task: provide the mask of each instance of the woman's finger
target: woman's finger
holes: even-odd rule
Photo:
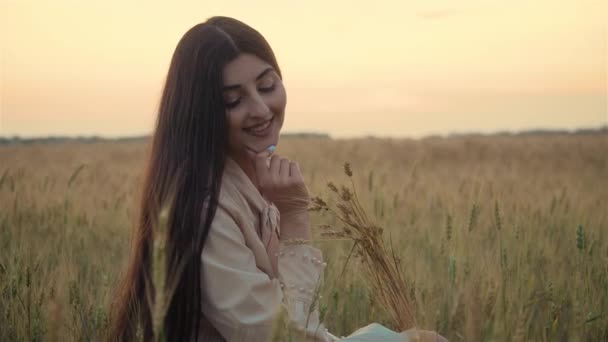
[[[280,173],[280,168],[281,158],[279,155],[275,154],[271,157],[270,164],[270,168],[269,172],[272,180],[277,180]]]
[[[299,180],[303,180],[303,179],[300,168],[299,167],[299,163],[295,162],[291,162],[290,165],[290,176],[292,179]]]
[[[267,158],[270,156],[271,152],[267,150],[258,153],[255,157],[255,166],[257,178],[260,184],[267,184],[268,172]]]
[[[282,158],[281,160],[280,175],[280,180],[282,184],[287,184],[289,183],[290,173],[290,161],[286,158]]]

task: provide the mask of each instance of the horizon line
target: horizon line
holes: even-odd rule
[[[486,131],[455,131],[447,133],[430,133],[418,136],[406,135],[399,136],[375,134],[364,134],[337,136],[333,136],[326,132],[304,131],[292,131],[280,133],[280,137],[315,137],[335,140],[346,139],[378,138],[383,139],[408,139],[421,140],[426,138],[439,137],[480,136],[507,135],[544,134],[552,134],[600,133],[608,132],[608,123],[597,126],[590,126],[574,128],[532,128],[520,130],[507,130],[509,129]],[[16,134],[10,135],[0,135],[0,141],[26,141],[49,140],[85,140],[108,141],[133,140],[146,139],[152,137],[152,133],[145,134],[117,135],[118,136],[95,134],[88,134],[79,135],[63,134],[33,135],[29,136]]]

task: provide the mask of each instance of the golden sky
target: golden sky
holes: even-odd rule
[[[607,44],[608,0],[581,0],[441,1],[437,0],[403,1],[134,1],[0,0],[0,136],[88,135],[121,136],[150,133],[169,61],[179,39],[189,28],[213,15],[232,16],[254,27],[264,35],[273,48],[282,69],[288,96],[287,115],[282,132],[310,131],[325,132],[337,137],[370,135],[383,136],[419,136],[473,131],[482,132],[544,128],[574,129],[608,124],[608,63]]]

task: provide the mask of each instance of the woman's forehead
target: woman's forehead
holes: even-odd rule
[[[252,54],[244,53],[239,56],[227,64],[225,66],[223,70],[223,82],[224,86],[237,85],[255,81],[261,74],[271,66],[263,60]]]

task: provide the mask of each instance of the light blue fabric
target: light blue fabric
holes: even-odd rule
[[[357,330],[348,336],[344,338],[339,339],[339,341],[358,342],[369,342],[373,341],[382,342],[409,342],[408,336],[404,333],[397,333],[377,323],[373,323],[368,325]]]

